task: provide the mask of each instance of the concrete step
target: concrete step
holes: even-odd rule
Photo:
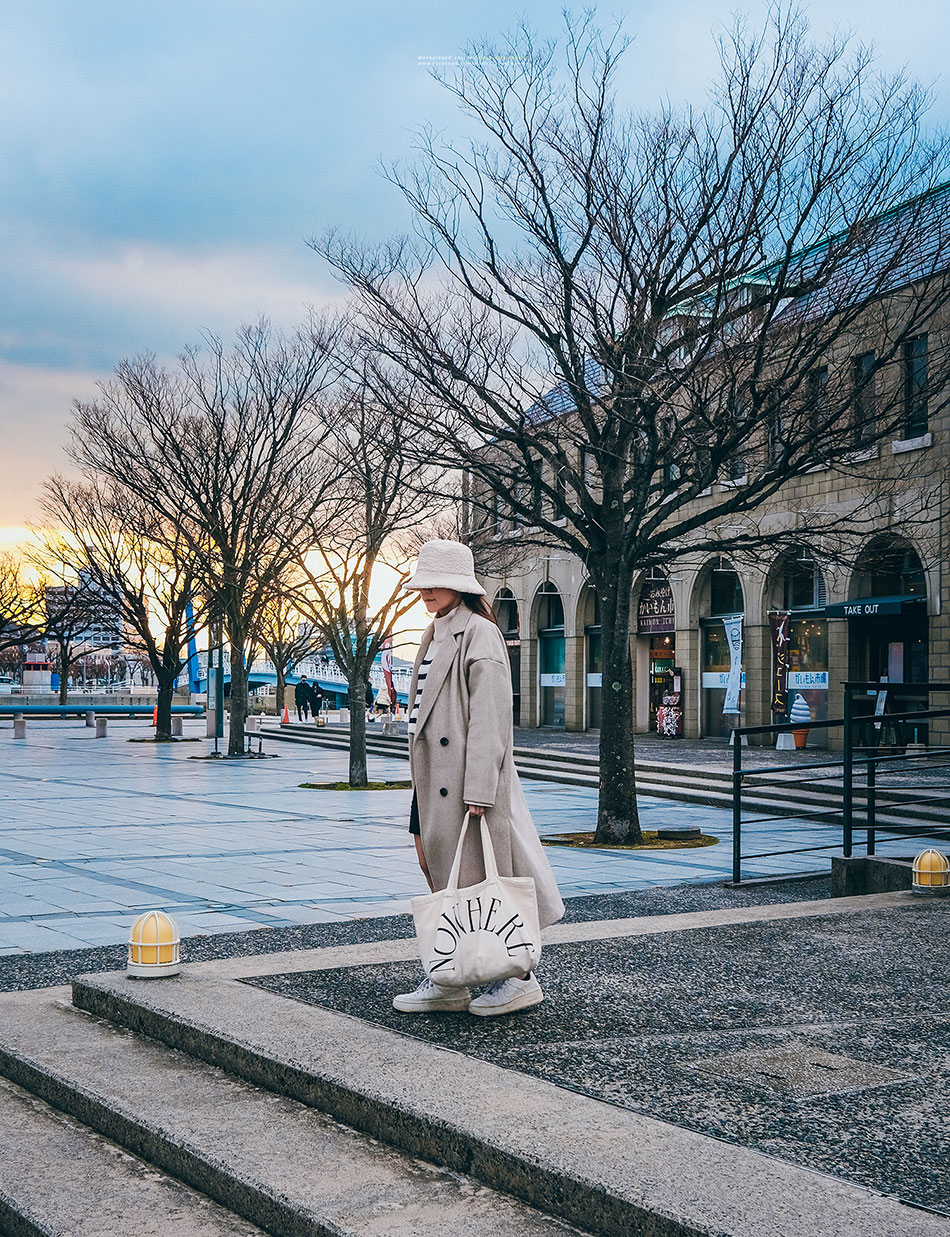
[[[21,999],[4,1003],[0,1040],[0,1071],[11,1081],[268,1232],[283,1237],[341,1237],[352,1234],[409,1237],[429,1232],[469,1237],[516,1233],[534,1237],[578,1232],[514,1199],[364,1136],[296,1098],[280,1095],[206,1062],[37,993]],[[140,1237],[134,1225],[114,1231]]]
[[[813,1237],[820,1232],[842,1237],[945,1237],[947,1222],[855,1185],[616,1106],[362,1021],[234,981],[215,979],[206,968],[175,980],[137,983],[117,974],[84,977],[73,986],[74,1001],[83,1008],[215,1064],[275,1093],[270,1104],[282,1115],[292,1099],[311,1105],[390,1145],[469,1176],[604,1237],[630,1233],[653,1237],[698,1237],[715,1233],[739,1237]],[[494,1232],[505,1237],[541,1231],[515,1222],[499,1222]],[[417,1227],[418,1234],[453,1232],[440,1215],[433,1228]],[[232,1133],[243,1110],[239,1100],[224,1123]],[[199,1139],[200,1109],[188,1132],[191,1146]],[[114,1089],[107,1070],[98,1086]],[[471,1220],[461,1232],[482,1232]],[[392,1231],[355,1226],[353,1232]],[[282,1140],[278,1150],[294,1151]]]
[[[840,823],[841,789],[833,784],[823,788],[798,779],[791,788],[786,775],[765,775],[746,782],[743,797],[744,813],[794,817],[804,815],[817,822]],[[637,765],[639,792],[646,796],[732,809],[732,775],[730,771],[688,764],[665,764],[642,762]],[[515,748],[515,763],[522,778],[597,789],[599,782],[599,761],[596,756],[553,752],[529,748]],[[896,828],[912,825],[950,827],[950,806],[944,793],[936,792],[931,803],[921,804],[919,791],[890,788],[878,791],[878,826]],[[291,725],[267,729],[267,736],[285,741],[348,749],[348,735],[342,731],[316,731],[308,727]],[[405,736],[367,735],[367,753],[373,755],[408,758],[408,744]],[[863,788],[855,788],[856,827],[862,812],[865,795]]]
[[[0,1231],[10,1237],[134,1237],[264,1237],[263,1231],[124,1150],[119,1146],[13,1084],[0,1080]]]

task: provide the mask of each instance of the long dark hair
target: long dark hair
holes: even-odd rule
[[[484,596],[472,593],[463,593],[460,594],[462,603],[471,611],[475,614],[481,617],[489,620],[497,625],[497,619],[491,607]]]

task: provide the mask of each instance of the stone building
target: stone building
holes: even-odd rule
[[[815,721],[841,717],[847,679],[888,682],[888,709],[895,712],[927,706],[921,683],[950,680],[950,533],[947,523],[947,479],[950,468],[950,393],[928,382],[950,342],[950,315],[944,314],[924,333],[901,341],[896,361],[877,380],[890,389],[878,393],[902,408],[900,430],[882,442],[855,442],[854,459],[862,468],[815,468],[790,483],[755,514],[757,519],[782,521],[790,510],[810,507],[867,513],[866,532],[829,559],[802,546],[743,560],[723,554],[679,558],[669,570],[642,573],[630,596],[636,732],[655,731],[664,697],[679,696],[681,734],[726,739],[735,725],[762,725],[786,720],[795,701]],[[505,634],[511,656],[516,724],[526,727],[600,728],[601,690],[599,609],[580,560],[559,547],[526,551],[518,566],[482,579]],[[855,334],[828,363],[832,379],[851,380],[871,363],[882,342]],[[733,662],[727,637],[741,624],[741,688],[736,711],[723,711]],[[773,710],[778,646],[787,647],[787,692],[784,711]],[[899,735],[900,741],[950,741],[950,729],[942,722]],[[742,485],[741,465],[719,481],[722,487]],[[950,698],[931,698],[932,707],[950,707]],[[828,743],[828,736],[813,731],[813,744]],[[873,384],[859,396],[874,399]]]

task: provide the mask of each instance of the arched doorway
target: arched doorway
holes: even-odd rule
[[[741,720],[742,692],[745,686],[744,659],[742,655],[742,628],[745,607],[742,587],[738,574],[731,563],[721,556],[705,573],[700,582],[700,625],[702,633],[702,680],[701,731],[704,736],[726,738]],[[736,700],[735,708],[726,709],[732,702],[730,695]]]
[[[555,585],[546,581],[539,590],[537,598],[537,627],[539,647],[539,680],[540,712],[539,724],[543,726],[563,728],[565,723],[566,657],[564,610],[562,599]]]
[[[775,722],[788,722],[791,709],[800,696],[807,706],[811,721],[825,721],[828,717],[829,681],[829,634],[826,613],[826,589],[823,575],[811,552],[803,547],[793,547],[778,558],[769,574],[765,599],[770,626],[772,675],[771,712]],[[810,733],[809,746],[827,746],[828,731],[817,730]]]
[[[834,609],[849,619],[850,676],[853,680],[911,684],[927,682],[929,673],[929,650],[926,578],[920,558],[912,546],[901,538],[884,536],[874,539],[857,558],[849,589],[849,602]]]
[[[520,622],[517,602],[512,592],[506,588],[502,588],[496,596],[493,607],[496,619],[504,637],[507,648],[511,670],[513,725],[520,725],[521,643],[520,638]]]

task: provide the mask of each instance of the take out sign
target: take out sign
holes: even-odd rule
[[[889,598],[871,599],[841,603],[827,606],[824,611],[825,617],[858,617],[901,614],[904,604],[911,603],[924,604],[925,600],[924,596],[898,596]]]

